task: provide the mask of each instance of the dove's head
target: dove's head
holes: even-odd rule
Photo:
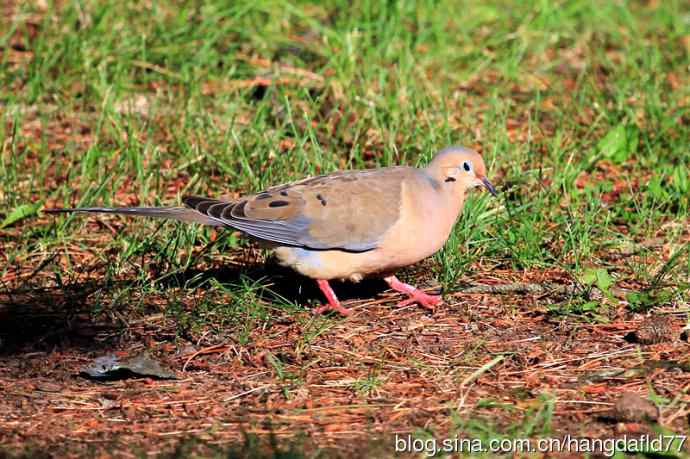
[[[464,193],[467,190],[479,186],[485,187],[492,195],[496,196],[496,191],[486,176],[486,168],[483,159],[476,151],[462,147],[452,146],[440,150],[433,158],[426,168],[428,174],[440,183],[442,189],[446,189],[450,192]]]

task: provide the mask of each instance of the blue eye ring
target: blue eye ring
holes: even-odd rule
[[[463,168],[466,172],[470,172],[471,170],[471,166],[469,162],[470,161],[466,161],[464,162],[463,163]]]

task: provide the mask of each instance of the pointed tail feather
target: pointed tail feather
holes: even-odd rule
[[[81,213],[100,213],[119,214],[133,216],[141,216],[159,218],[165,218],[185,222],[191,222],[214,226],[222,226],[222,223],[203,214],[193,209],[178,207],[132,207],[112,208],[91,207],[87,208],[62,208],[44,209],[43,212],[48,213],[68,213],[72,212]]]

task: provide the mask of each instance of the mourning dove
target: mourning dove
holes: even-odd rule
[[[431,309],[441,301],[441,296],[430,295],[400,281],[392,274],[396,269],[413,264],[435,253],[444,245],[463,206],[466,190],[482,185],[494,196],[496,191],[485,175],[485,165],[480,155],[463,147],[448,147],[438,152],[425,168],[401,166],[365,170],[343,171],[309,178],[278,186],[231,201],[192,196],[183,197],[184,207],[91,208],[47,209],[46,212],[72,212],[109,213],[166,218],[236,229],[273,249],[280,263],[316,280],[329,303],[315,309],[317,313],[333,310],[347,316],[351,311],[342,306],[330,286],[328,281],[336,279],[358,282],[365,276],[374,274],[383,277],[391,288],[409,296],[400,305],[416,303]]]

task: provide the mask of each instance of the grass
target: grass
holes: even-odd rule
[[[70,1],[9,3],[0,19],[0,221],[0,279],[7,290],[98,284],[85,304],[88,315],[128,321],[161,311],[175,322],[177,339],[234,340],[240,347],[318,297],[309,283],[283,272],[260,274],[267,254],[236,235],[156,221],[74,216],[50,218],[39,213],[40,207],[100,205],[178,205],[181,194],[236,195],[305,176],[342,169],[425,163],[437,149],[455,143],[481,151],[500,198],[473,193],[446,246],[429,263],[430,270],[406,272],[416,282],[453,291],[460,282],[485,283],[474,274],[493,270],[523,277],[581,285],[583,293],[546,301],[550,313],[581,323],[609,321],[619,311],[638,312],[687,305],[690,282],[688,215],[690,200],[690,10],[685,1],[396,2],[287,2]],[[331,331],[341,318],[300,318],[301,334],[293,344],[298,353]],[[387,377],[378,368],[352,383],[355,398],[377,393]],[[551,422],[550,402],[545,398],[538,419]],[[607,294],[608,284],[626,290],[623,299]],[[458,427],[472,430],[476,418],[460,418]],[[504,431],[533,433],[535,427],[522,424]],[[306,373],[281,375],[299,385]],[[592,285],[605,292],[604,297],[590,297]],[[220,270],[221,276],[204,276],[208,269]],[[273,353],[272,367],[283,365]]]

